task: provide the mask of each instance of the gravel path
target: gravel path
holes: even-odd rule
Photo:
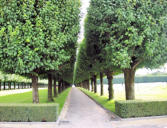
[[[60,128],[111,128],[111,126],[109,122],[111,121],[111,117],[109,113],[108,113],[102,108],[98,105],[82,92],[76,88],[72,88],[70,99],[71,99],[69,104],[69,108],[68,108],[66,116],[65,115],[64,119],[61,119],[59,124]]]

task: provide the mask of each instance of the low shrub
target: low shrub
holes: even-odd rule
[[[55,122],[57,120],[58,116],[58,105],[56,104],[0,104],[0,121],[7,122],[40,122]]]
[[[167,101],[148,101],[134,100],[131,100],[127,101],[117,101],[115,102],[115,106],[116,114],[123,118],[136,117],[154,116],[167,115]]]

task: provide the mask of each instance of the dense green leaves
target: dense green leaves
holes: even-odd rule
[[[90,51],[90,55],[96,54],[95,58],[101,54],[111,60],[110,63],[115,66],[119,67],[123,69],[128,68],[137,63],[141,64],[147,62],[154,62],[154,65],[148,65],[150,68],[156,64],[157,61],[158,65],[163,64],[166,59],[165,55],[167,50],[165,48],[167,44],[165,34],[164,32],[166,23],[167,5],[166,1],[162,1],[144,0],[140,1],[128,0],[92,0],[88,13],[87,23],[86,24],[86,39],[88,43],[88,49],[94,48],[94,52]],[[163,56],[165,59],[161,62]]]
[[[34,72],[46,71],[55,70],[59,70],[59,67],[71,59],[72,56],[75,56],[75,47],[77,39],[77,35],[79,30],[79,8],[80,4],[78,0],[68,0],[70,1],[62,0],[52,0],[48,1],[42,0],[19,0],[21,1],[13,0],[14,1],[1,0],[0,3],[0,50],[0,65],[4,71],[9,71],[15,73],[22,74],[26,74]]]
[[[167,62],[167,32],[166,34],[167,26],[167,1],[163,0],[159,1],[160,0],[91,0],[85,25],[85,42],[86,48],[85,47],[86,56],[89,58],[89,62],[92,67],[89,71],[95,74],[102,72],[108,74],[108,78],[116,72],[120,73],[121,69],[124,72],[126,89],[126,99],[134,99],[134,80],[135,72],[137,68],[145,67],[150,68],[156,68],[162,65]],[[82,65],[82,62],[77,64]],[[82,70],[82,72],[88,72],[83,70]],[[79,57],[82,59],[82,55]],[[80,61],[81,62],[85,60]]]

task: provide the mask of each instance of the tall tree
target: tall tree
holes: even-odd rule
[[[75,49],[75,47],[79,30],[79,17],[80,9],[79,11],[80,4],[78,0],[52,0],[48,1],[44,0],[31,0],[27,1],[23,0],[16,0],[8,1],[0,0],[0,50],[0,66],[4,72],[16,73],[22,75],[27,75],[32,78],[33,96],[33,103],[39,103],[38,92],[38,77],[40,73],[46,73],[52,71],[58,71],[61,66],[70,61],[72,55],[70,49]]]
[[[166,40],[166,25],[167,19],[166,21],[167,11],[167,1],[151,0],[144,0],[140,1],[132,0],[109,0],[111,1],[103,0],[91,0],[90,7],[88,11],[88,14],[86,26],[86,41],[90,50],[93,46],[95,50],[88,51],[96,54],[96,60],[102,61],[104,55],[111,59],[111,65],[120,69],[124,72],[125,79],[126,93],[126,99],[129,100],[135,99],[134,82],[135,72],[137,68],[146,67],[151,68],[155,68],[165,63],[167,59],[166,54],[166,49],[167,45]],[[102,54],[103,56],[99,56]]]

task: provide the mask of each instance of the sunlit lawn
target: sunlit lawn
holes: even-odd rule
[[[135,97],[136,99],[145,100],[167,100],[167,84],[165,85],[158,85],[158,83],[154,85],[148,85],[147,82],[144,86],[144,84],[137,84],[135,87]],[[120,86],[119,85],[115,85],[114,88],[114,100],[125,100],[125,91],[124,87]],[[104,87],[104,90],[105,96],[108,96],[108,87]],[[118,86],[119,86],[118,88],[120,89],[117,89],[117,86]]]
[[[138,84],[135,88],[135,96],[138,101],[138,99],[143,100],[167,100],[167,85],[160,85],[156,86],[152,85],[151,86],[146,84],[144,87],[144,85],[140,86]],[[106,86],[104,86],[104,91],[105,95],[103,96],[101,96],[99,95],[100,89],[99,85],[98,88],[98,94],[95,94],[91,92],[86,90],[87,89],[80,89],[83,91],[88,95],[98,102],[99,103],[104,107],[109,110],[113,112],[115,112],[115,102],[113,101],[118,100],[125,100],[125,94],[124,87],[122,86],[120,86],[118,90],[118,85],[114,86],[114,100],[108,101],[108,87]]]
[[[79,88],[88,95],[95,100],[105,108],[113,112],[115,112],[115,105],[114,100],[109,101],[106,96],[99,96],[98,94],[94,94],[94,93],[82,88]]]
[[[29,92],[28,92],[17,94],[10,95],[4,96],[0,96],[0,103],[32,103],[32,91],[31,91]],[[66,89],[64,92],[63,92],[56,98],[54,98],[54,102],[48,102],[47,99],[48,95],[48,91],[47,89],[41,90],[39,90],[39,97],[40,103],[58,103],[59,105],[59,110],[60,112],[62,108],[66,99],[71,88]]]

